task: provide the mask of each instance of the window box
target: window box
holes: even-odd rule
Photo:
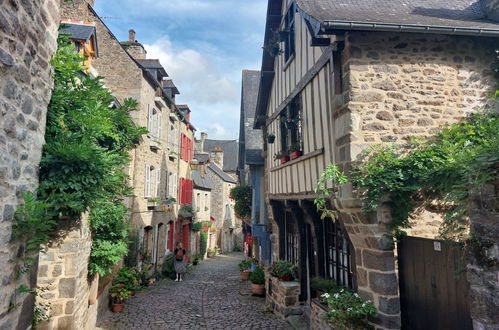
[[[302,156],[302,151],[293,151],[295,152],[290,152],[290,159],[292,160],[297,158],[301,156]]]

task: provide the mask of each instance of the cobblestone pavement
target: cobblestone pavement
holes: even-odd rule
[[[249,282],[241,282],[237,265],[244,256],[240,253],[233,253],[202,261],[199,265],[192,267],[182,283],[166,280],[154,285],[149,292],[140,292],[126,302],[124,311],[119,314],[109,314],[107,318],[99,323],[99,327],[103,329],[245,329],[292,329],[287,323],[266,310],[264,298],[252,296],[249,291]]]

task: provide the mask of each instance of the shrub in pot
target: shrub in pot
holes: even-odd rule
[[[261,296],[265,295],[265,277],[264,270],[260,267],[256,267],[254,271],[249,275],[249,279],[251,283],[251,290],[253,295]]]
[[[121,284],[116,284],[118,285],[114,285],[110,288],[109,293],[112,299],[112,311],[115,313],[121,313],[124,307],[124,301],[129,298],[130,292]]]
[[[242,281],[243,280],[248,280],[248,278],[251,272],[252,262],[251,260],[244,260],[239,263],[239,268]]]
[[[275,161],[276,160],[280,160],[281,164],[285,163],[290,160],[289,155],[290,154],[286,151],[281,151],[280,153],[276,153],[274,156]]]
[[[292,160],[297,158],[301,156],[302,154],[302,152],[300,144],[292,144],[294,145],[290,146],[289,151],[290,159]]]
[[[285,281],[292,281],[295,279],[296,269],[296,265],[292,264],[291,262],[287,261],[280,260],[280,261],[275,262],[270,266],[269,270],[271,275],[278,278],[278,280]]]
[[[273,134],[268,134],[266,137],[266,139],[269,144],[273,144],[275,140],[276,136]]]

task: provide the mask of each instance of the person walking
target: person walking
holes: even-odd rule
[[[182,246],[182,242],[176,242],[176,247],[174,251],[175,258],[174,262],[174,266],[176,274],[176,278],[175,281],[182,281],[182,275],[185,273],[186,269],[186,264],[184,260],[185,259],[186,251]]]

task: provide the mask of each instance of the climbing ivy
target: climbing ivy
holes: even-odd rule
[[[237,217],[244,219],[250,218],[251,216],[252,191],[251,187],[243,184],[244,185],[237,186],[231,189],[230,194],[230,198],[235,201],[234,210]]]
[[[323,219],[327,217],[331,218],[334,221],[337,217],[337,211],[328,208],[327,204],[327,200],[331,194],[331,192],[328,188],[328,183],[333,184],[331,185],[337,189],[338,185],[346,183],[348,180],[344,173],[340,171],[338,167],[333,164],[329,164],[321,175],[315,189],[317,196],[314,201],[314,203],[317,209],[321,214],[321,218]]]

